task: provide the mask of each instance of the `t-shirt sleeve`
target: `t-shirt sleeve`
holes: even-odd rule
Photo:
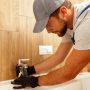
[[[78,50],[89,50],[90,48],[90,10],[87,16],[81,23],[77,29],[75,31],[75,38],[74,36],[75,40],[75,43],[74,48]]]

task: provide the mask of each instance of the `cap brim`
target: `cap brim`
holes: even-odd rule
[[[36,21],[34,28],[33,33],[38,33],[43,31],[46,26],[48,22],[49,17],[46,17],[46,18],[40,21]]]

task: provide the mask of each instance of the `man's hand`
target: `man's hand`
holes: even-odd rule
[[[29,77],[23,76],[20,77],[11,82],[11,84],[18,85],[13,87],[14,89],[20,89],[20,88],[31,87],[34,88],[40,85],[38,85],[38,77],[30,76]],[[18,86],[19,85],[19,86]]]

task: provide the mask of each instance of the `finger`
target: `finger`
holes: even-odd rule
[[[18,78],[14,80],[14,82],[18,82],[22,81],[22,78]]]
[[[25,86],[14,86],[13,89],[20,89],[25,88]]]
[[[19,82],[23,81],[23,78],[21,77],[16,79],[15,78],[14,82]]]
[[[17,82],[11,81],[11,84],[18,85],[22,85],[22,83],[21,82]]]

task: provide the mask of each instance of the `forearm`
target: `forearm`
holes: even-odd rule
[[[70,43],[65,43],[63,44],[61,43],[56,52],[56,53],[43,62],[39,64],[35,65],[35,69],[37,73],[42,73],[40,72],[46,71],[51,69],[62,62],[66,57],[72,46],[72,44]]]
[[[55,54],[45,60],[44,62],[34,65],[35,69],[37,73],[42,73],[43,72],[51,69],[62,62],[64,59],[64,57],[59,57]]]
[[[72,79],[72,75],[71,77],[69,71],[67,72],[64,68],[60,68],[60,69],[53,71],[50,73],[46,75],[39,77],[39,81],[38,82],[40,86],[45,86],[54,85],[58,84],[63,83]]]

